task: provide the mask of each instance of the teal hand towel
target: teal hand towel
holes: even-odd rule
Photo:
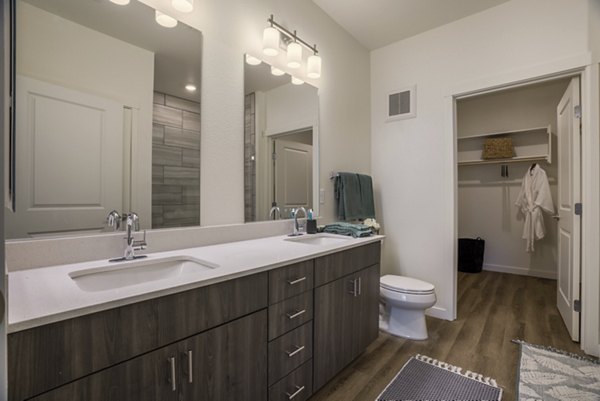
[[[336,178],[334,187],[338,213],[338,218],[345,221],[354,220],[363,220],[367,218],[375,218],[374,201],[372,181],[371,177],[367,175],[354,173],[340,172]]]
[[[362,219],[371,218],[375,218],[374,200],[372,179],[370,175],[358,174],[358,179],[359,179],[361,199],[362,209],[361,213],[362,215]]]

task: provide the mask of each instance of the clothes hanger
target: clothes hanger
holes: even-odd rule
[[[536,167],[537,163],[533,163],[530,168],[529,171],[530,172],[532,172],[535,167]]]

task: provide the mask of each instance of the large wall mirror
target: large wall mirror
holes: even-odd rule
[[[244,108],[244,183],[245,222],[271,220],[277,218],[290,218],[291,209],[299,207],[312,208],[318,215],[318,116],[319,104],[317,88],[305,83],[292,84],[290,76],[263,62],[258,65],[244,64],[245,95]]]
[[[123,214],[133,211],[139,214],[142,229],[200,225],[200,87],[202,44],[202,33],[174,19],[176,26],[166,27],[158,24],[155,10],[137,1],[121,6],[107,0],[16,0],[16,24],[15,211],[6,213],[6,239],[104,232],[106,215],[113,209]]]

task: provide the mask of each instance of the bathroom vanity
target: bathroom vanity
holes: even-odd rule
[[[381,238],[327,240],[306,236],[311,243],[298,243],[281,236],[178,251],[182,254],[201,254],[220,265],[197,281],[130,297],[126,287],[112,290],[94,290],[88,293],[73,285],[63,293],[65,297],[81,301],[69,311],[34,317],[33,311],[18,311],[22,320],[9,327],[8,346],[9,400],[103,400],[306,400],[361,353],[378,335],[379,264]],[[57,271],[74,271],[90,264],[78,264],[53,268]],[[100,304],[102,292],[113,294]],[[49,297],[45,307],[48,313],[53,303]],[[241,268],[241,260],[246,260],[248,269]],[[278,249],[264,254],[260,249]],[[84,306],[86,297],[95,301]],[[27,276],[13,277],[15,283]]]

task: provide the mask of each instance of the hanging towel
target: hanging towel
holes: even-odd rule
[[[336,177],[334,186],[338,212],[338,218],[341,220],[362,220],[375,217],[373,196],[372,181],[371,176],[353,173],[341,172]]]
[[[554,215],[554,207],[546,172],[537,164],[529,169],[523,178],[521,189],[517,197],[515,204],[525,217],[525,221],[522,238],[526,240],[526,252],[534,252],[534,242],[545,237],[545,229],[542,211]]]

